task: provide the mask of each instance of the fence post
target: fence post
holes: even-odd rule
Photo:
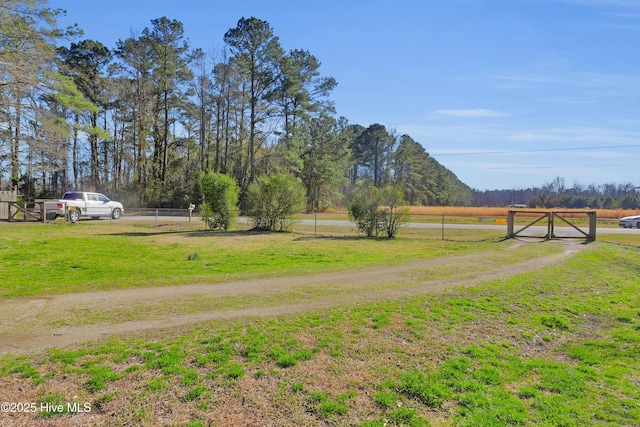
[[[515,236],[514,232],[514,228],[515,212],[511,210],[508,211],[507,224],[507,233],[506,238],[514,238]]]
[[[442,217],[442,221],[441,234],[442,232],[441,240],[444,240],[445,238],[445,216],[443,213]]]
[[[591,211],[587,213],[587,214],[589,218],[589,233],[587,237],[588,242],[589,241],[595,241],[596,239],[597,216],[597,215],[596,211]]]

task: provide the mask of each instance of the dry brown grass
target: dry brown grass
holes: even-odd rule
[[[434,215],[457,216],[498,217],[505,217],[510,208],[504,207],[459,207],[437,206],[411,206],[409,212],[413,215]],[[640,215],[640,209],[595,209],[598,218],[617,219],[625,216]],[[582,212],[587,209],[555,209],[569,212],[573,211]],[[546,209],[534,209],[544,211]]]
[[[457,216],[507,216],[507,208],[493,207],[465,207],[443,206],[410,206],[410,213],[413,215],[434,215]]]

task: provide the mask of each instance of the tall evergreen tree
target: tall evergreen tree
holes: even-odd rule
[[[77,43],[71,43],[70,48],[62,47],[58,48],[58,53],[65,66],[67,72],[73,79],[76,85],[84,97],[95,105],[104,109],[108,101],[106,93],[107,82],[106,71],[112,60],[112,55],[109,49],[99,42],[91,40],[84,40]],[[91,160],[90,164],[91,176],[90,183],[92,188],[100,188],[99,137],[108,138],[106,130],[99,127],[98,120],[100,109],[86,110],[88,125],[83,128],[88,131]],[[77,187],[77,161],[73,161],[75,184]],[[77,159],[77,148],[74,143],[74,159]],[[79,125],[80,114],[75,115],[76,124]],[[103,181],[107,181],[106,175]]]
[[[366,129],[358,138],[357,145],[362,156],[360,160],[364,163],[360,164],[367,169],[374,185],[379,187],[388,183],[391,166],[391,159],[395,142],[394,138],[392,137],[384,126],[380,124],[373,124]]]
[[[412,205],[425,205],[435,198],[435,171],[423,146],[418,143],[408,135],[402,135],[394,157],[394,165],[395,181],[404,191],[407,202]]]
[[[147,157],[153,120],[152,109],[152,92],[153,88],[152,79],[152,46],[147,38],[133,34],[128,38],[117,42],[116,56],[120,59],[121,69],[121,76],[118,81],[119,101],[121,109],[120,113],[127,129],[126,138],[132,142],[132,153],[134,177],[134,183],[140,193],[144,194],[143,190],[146,186],[150,175]]]
[[[214,85],[213,86],[212,72],[207,68],[206,56],[202,50],[198,49],[194,53],[194,60],[195,68],[194,77],[190,88],[194,94],[195,101],[189,108],[191,116],[197,121],[198,142],[199,146],[198,154],[199,168],[199,173],[209,169],[209,140],[210,134],[209,129],[212,119],[212,112],[215,107],[215,100],[213,91]]]
[[[305,184],[308,209],[322,209],[355,187],[356,181],[367,180],[379,187],[402,183],[406,197],[413,204],[466,204],[470,190],[407,135],[399,139],[379,123],[367,127],[349,124],[343,117],[336,121],[330,95],[337,83],[332,77],[320,76],[320,61],[306,50],[296,49],[284,54],[268,22],[254,18],[242,19],[223,36],[227,48],[218,62],[209,67],[202,50],[191,51],[181,23],[164,17],[151,21],[153,26],[116,44],[113,63],[109,49],[97,41],[84,40],[58,50],[67,79],[58,74],[54,45],[63,33],[54,25],[59,12],[47,9],[45,0],[6,0],[0,4],[0,30],[8,35],[0,40],[0,119],[4,125],[0,132],[0,167],[11,166],[10,180],[17,183],[21,172],[33,188],[45,189],[64,182],[71,152],[75,186],[117,181],[112,188],[128,187],[147,205],[182,205],[198,193],[196,183],[199,172],[210,169],[235,176],[244,195],[257,174],[291,173]],[[89,156],[85,158],[79,144],[87,143]],[[574,205],[578,195],[560,200]]]
[[[49,113],[37,99],[52,92],[56,82],[60,82],[55,60],[56,42],[63,37],[78,34],[77,28],[71,27],[60,30],[57,25],[57,20],[64,12],[58,9],[52,9],[46,6],[46,0],[4,0],[0,5],[0,81],[0,119],[7,124],[0,143],[8,145],[10,168],[10,180],[12,185],[18,185],[21,171],[21,151],[29,137],[33,137],[34,127],[28,128],[28,123],[36,124]],[[0,147],[0,154],[4,150]]]
[[[265,97],[276,82],[277,74],[277,65],[283,55],[278,38],[273,33],[271,26],[265,21],[252,17],[247,19],[243,18],[239,20],[237,26],[226,32],[224,36],[225,43],[229,46],[237,64],[248,82],[248,98],[250,114],[249,125],[249,145],[248,149],[249,161],[249,181],[253,182],[256,177],[256,161],[255,157],[258,146],[257,138],[259,130],[258,125],[268,116],[268,105]]]
[[[348,140],[338,130],[337,122],[333,117],[324,114],[309,120],[309,142],[301,156],[303,162],[302,179],[306,189],[307,199],[307,211],[314,211],[322,210],[330,206],[332,198],[337,195],[341,184],[345,181],[349,167],[350,152],[348,146]]]
[[[341,135],[347,140],[351,155],[351,163],[348,175],[350,179],[351,188],[355,187],[357,182],[360,177],[360,169],[366,164],[366,156],[365,147],[360,144],[361,142],[360,136],[365,130],[364,126],[356,124],[349,124],[347,119],[342,116],[339,120],[339,126]]]
[[[319,72],[320,62],[306,50],[293,50],[282,57],[279,66],[278,80],[272,92],[268,94],[268,98],[279,108],[279,115],[283,116],[284,126],[281,141],[281,148],[278,153],[285,161],[284,167],[295,173],[299,173],[302,163],[300,156],[304,148],[303,134],[306,122],[314,115],[333,113],[333,105],[328,101],[328,97],[337,84],[336,80],[332,77],[321,77]]]
[[[163,189],[166,182],[170,142],[170,130],[173,120],[170,113],[176,109],[184,106],[185,100],[183,88],[192,78],[192,73],[189,66],[193,58],[189,50],[188,40],[184,36],[184,28],[181,22],[163,17],[151,21],[153,26],[143,31],[143,37],[150,42],[153,63],[152,74],[155,90],[156,122],[154,135],[155,143],[153,158],[154,177],[160,181],[160,185]]]
[[[214,170],[223,173],[233,173],[242,188],[246,188],[248,184],[244,170],[246,170],[242,144],[245,138],[246,128],[244,119],[246,106],[245,98],[243,94],[243,85],[244,81],[240,76],[239,68],[233,60],[227,60],[217,64],[214,68],[215,116],[215,129]]]

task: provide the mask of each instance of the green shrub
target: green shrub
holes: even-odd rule
[[[289,174],[276,174],[276,175],[260,177],[248,187],[247,194],[248,216],[252,218],[254,229],[268,231],[287,231],[291,227],[293,214],[303,211],[305,204],[305,190],[300,180]]]
[[[238,214],[237,206],[239,190],[236,180],[231,176],[224,174],[216,173],[212,170],[201,173],[198,181],[198,185],[203,196],[204,200],[200,207],[202,220],[206,222],[211,229],[220,229],[227,230],[234,224]]]
[[[352,195],[348,207],[349,217],[355,222],[358,229],[368,237],[378,236],[382,226],[379,208],[380,200],[380,192],[378,188],[371,185],[366,185],[356,189]]]
[[[380,188],[370,185],[365,185],[358,188],[353,192],[348,208],[349,217],[355,222],[359,230],[364,233],[367,237],[377,237],[384,235],[389,238],[394,238],[400,226],[408,221],[409,217],[409,211],[405,204],[403,197],[403,190],[398,186],[389,186]]]

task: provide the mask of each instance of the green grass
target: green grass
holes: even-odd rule
[[[11,390],[11,397],[26,401],[87,401],[98,407],[98,422],[107,425],[160,424],[168,412],[176,425],[217,425],[240,414],[242,420],[259,425],[267,422],[284,426],[305,425],[414,426],[441,425],[472,426],[639,426],[640,376],[636,365],[640,359],[640,273],[637,248],[597,243],[557,266],[469,287],[454,288],[439,294],[426,294],[355,304],[347,297],[338,307],[294,315],[209,322],[178,330],[154,332],[144,336],[121,338],[27,357],[7,356],[0,358],[0,390]],[[492,267],[556,251],[547,244],[531,244],[512,251],[499,252],[486,260]],[[449,253],[467,253],[466,244],[423,242],[422,257],[445,250]],[[411,260],[419,245],[410,238],[393,246]],[[447,274],[436,267],[418,272],[418,278]],[[372,248],[348,248],[352,251],[378,250],[389,242],[367,241]],[[203,243],[198,260],[186,261],[193,248],[184,251],[183,263],[200,262],[208,249]],[[32,425],[47,425],[48,412],[30,420]],[[307,244],[318,249],[315,239],[303,239],[299,255]],[[261,239],[281,238],[256,235],[256,247],[265,244]],[[80,424],[82,415],[64,414]],[[343,245],[359,247],[359,240],[348,241]],[[473,266],[463,266],[461,274],[466,275]],[[485,250],[496,244],[478,243]]]
[[[24,322],[15,328],[26,327],[52,327],[77,326],[108,322],[119,323],[128,321],[147,320],[169,316],[215,310],[217,311],[247,309],[256,306],[265,307],[325,300],[329,298],[336,299],[359,299],[365,290],[379,292],[406,289],[426,281],[472,277],[476,274],[532,258],[557,253],[562,249],[559,245],[523,245],[513,248],[509,243],[491,244],[487,243],[478,245],[493,250],[484,257],[464,262],[446,259],[428,268],[416,269],[405,275],[406,280],[396,283],[381,283],[364,286],[345,283],[333,285],[302,285],[285,290],[263,290],[257,298],[255,294],[225,296],[187,296],[173,298],[169,301],[137,304],[120,307],[76,307],[69,307],[62,312],[41,312],[39,316],[31,322]],[[371,321],[374,327],[382,327],[388,323],[389,312],[384,312],[371,315]]]
[[[424,238],[416,235],[414,229],[404,238],[392,240],[371,240],[352,236],[328,235],[316,236],[308,234],[292,233],[271,234],[240,231],[225,233],[194,231],[163,233],[150,226],[116,225],[84,222],[78,225],[60,223],[13,226],[3,226],[0,238],[0,297],[32,296],[151,286],[164,286],[197,282],[215,282],[250,278],[298,275],[398,263],[438,256],[449,253],[469,253],[487,249],[491,243],[464,243],[443,241],[425,245]]]
[[[605,242],[618,244],[633,247],[640,247],[640,235],[632,233],[624,233],[620,234],[611,234],[601,235],[598,239]]]

